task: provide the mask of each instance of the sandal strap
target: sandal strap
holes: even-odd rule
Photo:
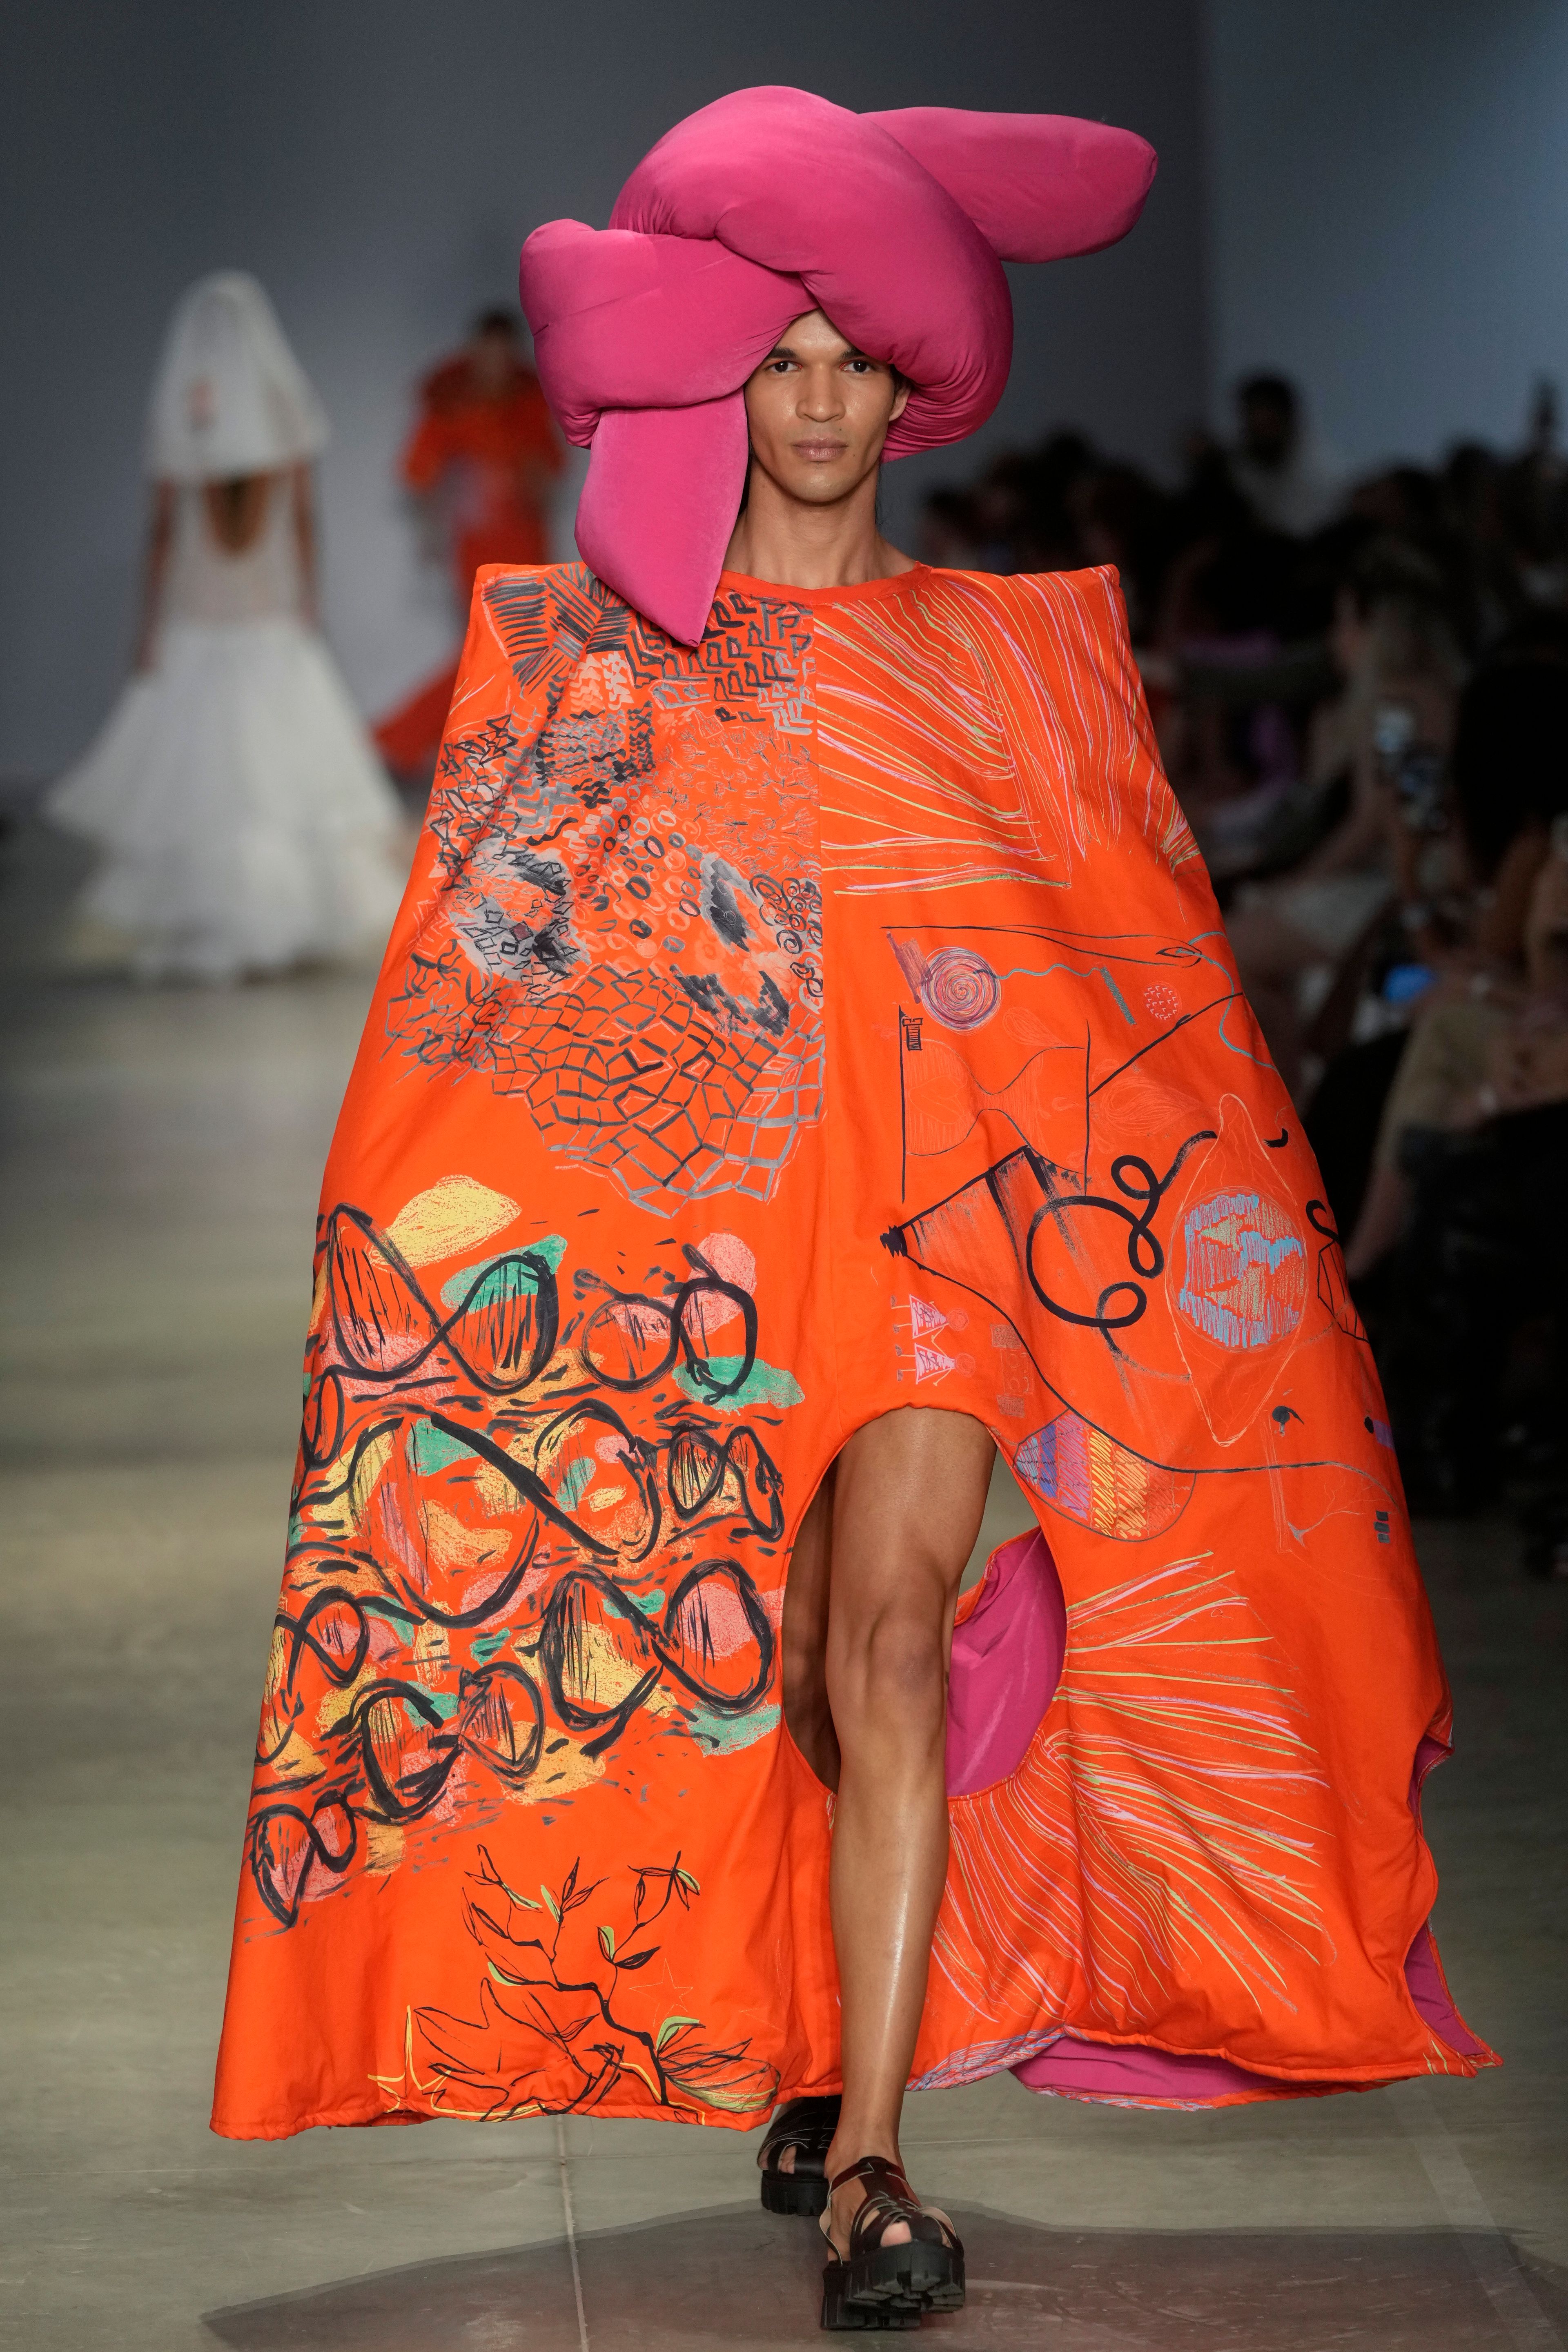
[[[866,2183],[866,2194],[850,2222],[849,2258],[879,2249],[889,2228],[900,2224],[908,2229],[912,2242],[940,2242],[940,2231],[924,2213],[903,2172],[892,2160],[873,2156],[863,2158],[837,2174],[830,2184],[830,2193],[849,2180],[859,2179]]]
[[[811,2169],[820,2172],[837,2127],[840,2103],[836,2095],[818,2097],[806,2097],[788,2103],[774,2116],[763,2138],[758,2157],[759,2167],[764,2170],[778,2170],[777,2159],[786,2148],[793,2148],[797,2156],[796,2175],[804,2170],[798,2160],[802,2156],[815,2160]]]
[[[912,2196],[907,2179],[900,2166],[890,2159],[870,2154],[835,2174],[829,2182],[830,2192],[835,2192],[845,2183],[858,2179],[870,2181],[887,2179],[900,2182],[906,2195]]]
[[[960,2250],[956,2233],[937,2217],[927,2213],[915,2195],[900,2166],[887,2158],[870,2155],[836,2174],[829,2183],[830,2195],[846,2183],[858,2179],[867,2184],[867,2193],[850,2222],[849,2258],[879,2249],[889,2228],[900,2224],[909,2229],[910,2242],[942,2245],[954,2253]]]

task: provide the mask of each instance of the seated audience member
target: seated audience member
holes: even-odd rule
[[[1160,740],[1168,773],[1217,881],[1250,867],[1254,844],[1298,779],[1300,746],[1278,691],[1294,658],[1289,650],[1296,544],[1281,534],[1263,530],[1239,509],[1227,519],[1219,506],[1213,530],[1164,566],[1152,657],[1177,692],[1160,719]]]
[[[1423,1144],[1406,1150],[1407,1138],[1466,1134],[1500,1115],[1552,1100],[1568,1024],[1568,819],[1558,818],[1550,854],[1543,828],[1527,827],[1509,852],[1491,907],[1516,905],[1529,885],[1522,924],[1522,972],[1510,971],[1500,955],[1479,958],[1435,992],[1414,1024],[1385,1103],[1374,1150],[1372,1179],[1345,1256],[1351,1280],[1363,1280],[1402,1237],[1413,1195],[1409,1165],[1419,1163]]]
[[[1313,1094],[1307,1124],[1355,1276],[1362,1282],[1384,1264],[1407,1216],[1410,1191],[1400,1171],[1397,1137],[1408,1120],[1402,1106],[1384,1116],[1393,1084],[1408,1045],[1410,1118],[1419,1121],[1437,1094],[1447,1101],[1449,1084],[1479,1085],[1486,1042],[1524,984],[1525,919],[1555,814],[1568,807],[1568,618],[1542,611],[1510,631],[1460,695],[1450,767],[1455,836],[1466,878],[1465,896],[1449,908],[1449,937],[1433,942],[1425,974],[1407,964],[1403,974],[1415,1035],[1396,1024],[1342,1051]]]
[[[1568,808],[1568,626],[1560,614],[1544,613],[1525,622],[1497,644],[1465,690],[1457,713],[1452,758],[1453,784],[1467,848],[1479,886],[1492,895],[1501,887],[1503,859],[1521,835],[1533,829],[1542,856],[1552,819]]]
[[[992,568],[980,539],[981,526],[976,501],[971,490],[944,487],[928,493],[921,503],[918,530],[918,551],[921,561],[939,569],[984,570]]]
[[[1525,927],[1527,985],[1488,1021],[1431,1038],[1407,1078],[1403,1068],[1388,1109],[1408,1191],[1408,1218],[1394,1270],[1394,1290],[1382,1365],[1403,1473],[1414,1508],[1459,1511],[1493,1499],[1501,1482],[1503,1423],[1510,1350],[1525,1326],[1545,1340],[1550,1429],[1560,1483],[1555,1503],[1549,1496],[1535,1544],[1552,1566],[1568,1528],[1559,1402],[1568,1387],[1568,1230],[1559,1211],[1568,1179],[1568,819],[1560,818],[1533,884]]]
[[[997,481],[1005,478],[1013,505],[1005,524],[1011,552],[1010,570],[1035,572],[1080,568],[1087,562],[1072,511],[1072,501],[1079,485],[1096,476],[1103,461],[1085,436],[1071,430],[1053,433],[1015,467],[1005,460],[990,467],[980,487],[983,499],[993,498]]]
[[[1452,732],[1461,666],[1458,649],[1436,596],[1409,562],[1373,551],[1353,574],[1338,602],[1331,642],[1344,692],[1321,711],[1312,732],[1308,772],[1312,788],[1326,794],[1342,777],[1348,788],[1343,816],[1292,872],[1277,880],[1245,887],[1226,922],[1245,986],[1279,1069],[1293,1092],[1302,1087],[1302,1025],[1332,984],[1337,971],[1384,914],[1400,901],[1415,946],[1430,945],[1433,894],[1447,889],[1453,854],[1445,839],[1441,775]]]
[[[1453,551],[1454,586],[1463,617],[1463,633],[1471,648],[1493,643],[1521,614],[1525,604],[1511,556],[1503,510],[1503,467],[1495,452],[1478,441],[1462,441],[1450,450],[1442,473],[1445,533]]]
[[[1568,595],[1568,464],[1559,445],[1559,404],[1555,385],[1543,379],[1537,386],[1531,406],[1525,446],[1503,470],[1501,505],[1519,592],[1525,604],[1561,605]]]
[[[1369,526],[1379,536],[1437,556],[1447,531],[1443,478],[1426,467],[1399,463],[1357,482],[1345,499],[1345,513]]]
[[[1261,523],[1272,529],[1298,535],[1310,533],[1326,522],[1338,506],[1344,486],[1340,468],[1305,428],[1299,393],[1285,376],[1262,373],[1246,379],[1237,389],[1239,436],[1229,455],[1230,476]]]
[[[1067,501],[1084,562],[1090,565],[1112,565],[1118,572],[1133,645],[1142,648],[1151,641],[1159,592],[1173,545],[1173,502],[1138,468],[1126,465],[1106,465],[1073,482]]]

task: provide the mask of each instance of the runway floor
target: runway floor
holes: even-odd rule
[[[205,2128],[258,1695],[278,1580],[318,1172],[363,1011],[363,983],[316,979],[212,993],[48,982],[38,965],[74,865],[41,831],[22,824],[0,848],[0,963],[5,967],[4,1289],[4,2037],[5,2220],[0,2237],[0,2325],[24,2351],[609,2352],[609,2347],[781,2347],[818,2342],[814,2228],[760,2213],[749,2137],[584,2119],[316,2134],[282,2145],[231,2145]],[[922,2331],[932,2347],[1053,2347],[1053,2352],[1547,2352],[1568,2342],[1563,1827],[1568,1753],[1563,1669],[1568,1591],[1524,1581],[1503,1524],[1425,1529],[1423,1549],[1458,1696],[1458,1757],[1429,1787],[1428,1826],[1445,1883],[1437,1925],[1458,2001],[1508,2063],[1479,2081],[1203,2116],[1093,2109],[1033,2097],[1008,2079],[911,2100],[906,2147],[918,2186],[952,2210],[969,2248],[970,2305]]]

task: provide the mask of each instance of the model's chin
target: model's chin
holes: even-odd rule
[[[782,485],[792,497],[805,503],[826,506],[842,500],[855,489],[863,477],[862,469],[839,465],[830,467],[825,466],[792,467],[783,477]]]

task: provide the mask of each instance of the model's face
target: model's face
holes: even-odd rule
[[[889,427],[907,405],[910,387],[900,384],[890,366],[860,354],[818,310],[795,320],[748,381],[744,391],[752,460],[787,495],[809,505],[826,506],[849,495],[879,465]]]

